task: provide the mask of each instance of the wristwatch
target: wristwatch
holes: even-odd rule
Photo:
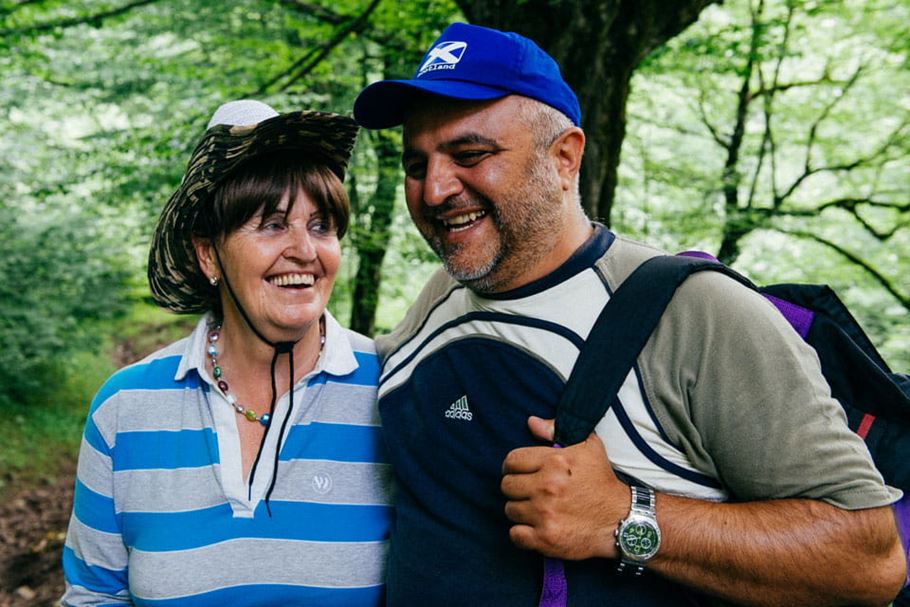
[[[654,557],[660,547],[661,535],[655,512],[655,496],[653,490],[647,487],[632,485],[631,490],[631,509],[629,515],[620,522],[615,532],[616,545],[620,555],[620,562],[616,570],[621,573],[628,571],[637,576],[641,576],[647,562]]]

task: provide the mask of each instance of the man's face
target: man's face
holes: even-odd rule
[[[481,102],[452,101],[433,97],[420,98],[405,120],[403,161],[407,204],[414,223],[454,278],[474,290],[482,293],[508,291],[540,277],[540,267],[547,267],[565,220],[560,202],[562,193],[555,166],[547,151],[535,149],[533,135],[528,125],[517,117],[522,98],[511,96],[496,100]]]

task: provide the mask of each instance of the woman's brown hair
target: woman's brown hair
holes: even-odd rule
[[[346,233],[350,214],[350,205],[346,189],[333,171],[323,164],[302,162],[295,151],[281,151],[256,158],[243,166],[225,180],[213,193],[210,210],[199,214],[193,233],[200,237],[212,239],[227,236],[258,214],[264,218],[273,215],[285,193],[292,193],[285,213],[290,213],[299,198],[296,193],[301,190],[310,196],[317,209],[331,224],[340,240]]]

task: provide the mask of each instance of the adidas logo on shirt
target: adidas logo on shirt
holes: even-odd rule
[[[445,417],[452,419],[459,419],[467,421],[472,421],[473,415],[469,408],[467,396],[463,396],[453,403],[445,413]]]

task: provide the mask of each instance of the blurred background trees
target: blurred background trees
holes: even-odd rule
[[[910,86],[907,27],[910,5],[889,0],[861,2],[756,0],[711,7],[692,28],[651,54],[634,77],[616,208],[616,227],[673,249],[705,249],[750,275],[757,282],[821,282],[831,284],[846,301],[895,369],[905,372],[910,368]]]
[[[410,77],[428,44],[453,20],[468,20],[528,34],[561,61],[567,79],[579,91],[589,143],[583,174],[583,197],[590,214],[620,231],[675,251],[693,247],[714,253],[758,281],[826,281],[841,293],[896,370],[910,370],[910,113],[908,60],[910,7],[900,0],[738,0],[718,5],[709,0],[615,1],[320,0],[91,0],[0,0],[0,347],[0,417],[17,429],[48,426],[40,411],[81,419],[87,396],[66,387],[90,392],[124,356],[111,363],[106,352],[127,347],[134,356],[185,330],[185,324],[150,307],[145,279],[146,248],[159,211],[176,187],[192,147],[215,107],[231,98],[256,97],[284,112],[306,107],[347,113],[361,87],[382,77]],[[344,323],[366,333],[388,330],[399,320],[436,262],[410,224],[401,196],[400,131],[361,132],[347,183],[354,207],[354,219],[331,309]]]

